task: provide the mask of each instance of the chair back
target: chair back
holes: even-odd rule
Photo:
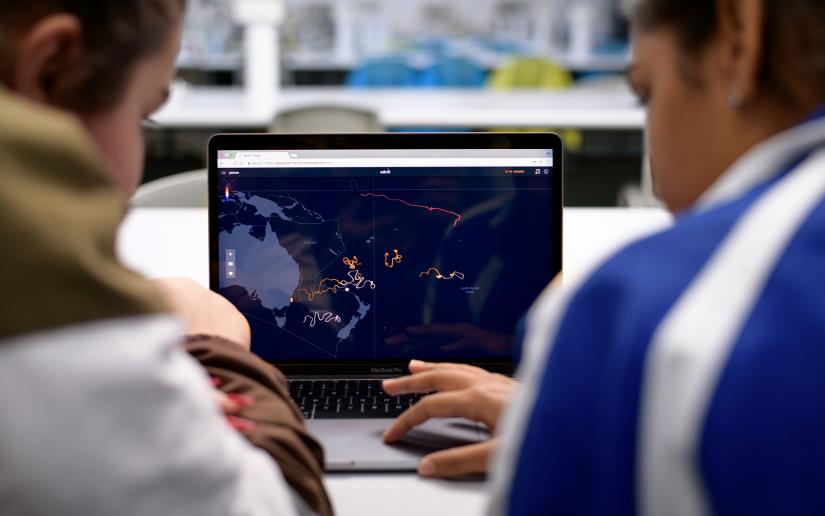
[[[159,179],[142,185],[133,197],[130,203],[133,208],[206,208],[208,201],[207,170],[196,170],[177,174]]]
[[[368,110],[353,107],[339,106],[308,106],[278,113],[270,129],[273,133],[346,133],[383,132],[383,127],[376,113]]]

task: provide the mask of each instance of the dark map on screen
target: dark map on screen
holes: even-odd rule
[[[553,212],[550,177],[512,177],[505,169],[393,170],[393,177],[382,177],[374,171],[329,169],[249,170],[222,172],[217,193],[219,237],[219,291],[243,312],[253,329],[253,351],[269,360],[448,359],[452,357],[509,358],[515,325],[548,282],[552,280],[553,260],[550,229]]]

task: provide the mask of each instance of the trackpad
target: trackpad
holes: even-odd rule
[[[415,471],[421,457],[432,452],[479,442],[490,436],[481,425],[461,419],[449,419],[431,420],[409,432],[400,442],[390,445],[384,444],[382,434],[393,423],[392,419],[339,420],[313,420],[307,421],[309,429],[324,445],[327,471]]]

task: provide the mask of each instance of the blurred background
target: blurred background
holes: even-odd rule
[[[629,60],[628,28],[620,0],[191,0],[177,78],[169,103],[146,128],[148,151],[145,181],[205,167],[205,142],[215,132],[512,131],[558,131],[566,145],[565,203],[569,206],[645,206],[653,203],[644,165],[644,113],[631,95],[624,76]]]

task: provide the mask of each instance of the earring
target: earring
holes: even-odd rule
[[[743,104],[743,101],[742,97],[737,89],[730,90],[728,97],[728,101],[729,107],[733,110],[740,110]]]

